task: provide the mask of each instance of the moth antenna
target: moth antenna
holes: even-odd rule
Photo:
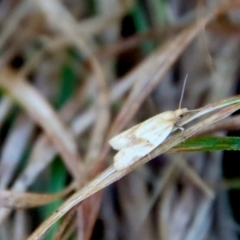
[[[182,108],[181,107],[182,102],[185,90],[186,83],[188,76],[188,74],[186,74],[186,76],[184,80],[182,91],[179,103],[179,108],[178,109]]]

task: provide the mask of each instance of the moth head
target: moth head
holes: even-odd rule
[[[186,113],[190,111],[186,108],[182,108],[184,109],[177,109],[175,112],[175,113],[177,117],[181,117]]]

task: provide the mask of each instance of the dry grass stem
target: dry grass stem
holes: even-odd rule
[[[240,108],[239,91],[239,14],[240,0],[217,2],[208,1],[195,3],[188,0],[182,0],[176,3],[171,1],[155,1],[113,0],[95,1],[59,0],[14,1],[2,0],[0,4],[0,87],[1,91],[0,110],[1,149],[0,156],[0,239],[33,240],[44,238],[49,239],[132,239],[147,240],[160,239],[173,240],[236,239],[237,229],[227,227],[232,218],[229,201],[220,202],[222,195],[226,200],[226,189],[219,195],[219,184],[233,172],[239,178],[233,159],[239,159],[238,152],[221,153],[214,139],[218,139],[225,149],[238,149],[239,115],[228,117]],[[157,114],[177,109],[183,80],[187,74],[188,79],[181,108],[190,109],[176,124],[184,128],[181,132],[176,125],[166,139],[151,152],[124,170],[119,171],[113,166],[114,153],[108,142],[114,135]],[[234,137],[218,137],[228,131],[233,131]],[[218,133],[217,137],[197,136]]]

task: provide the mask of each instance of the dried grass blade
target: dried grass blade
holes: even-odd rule
[[[79,158],[76,144],[74,140],[70,134],[65,128],[53,110],[40,94],[23,79],[19,76],[13,72],[8,69],[1,69],[0,87],[4,90],[8,92],[8,94],[24,107],[24,108],[31,116],[46,132],[48,136],[52,141],[59,152],[62,156],[64,160],[66,165],[71,173],[75,179],[79,179],[79,169],[78,164]]]
[[[122,171],[117,171],[111,166],[87,185],[77,192],[72,196],[49,218],[41,225],[38,228],[27,240],[32,240],[41,239],[46,233],[53,224],[64,215],[71,209],[85,199],[90,196],[124,176],[131,171],[141,165],[149,161],[149,155],[141,159],[133,165],[131,169],[125,169]],[[183,133],[179,133],[174,136],[169,138],[167,141],[151,152],[151,157],[155,157],[167,151],[173,147],[181,142],[183,138],[187,139],[202,128],[228,116],[232,113],[240,108],[240,103],[227,107],[214,114],[205,120],[198,123],[187,129],[185,129]]]

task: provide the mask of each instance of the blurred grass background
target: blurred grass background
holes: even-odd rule
[[[188,74],[188,80],[182,108],[194,109],[204,105],[239,93],[240,54],[240,1],[138,0],[93,0],[89,1],[65,0],[1,0],[0,5],[0,87],[1,91],[0,110],[1,143],[0,176],[0,239],[25,239],[49,216],[58,208],[65,199],[95,177],[112,162],[115,152],[106,150],[107,140],[112,135],[163,111],[177,109],[184,77]],[[187,153],[162,155],[111,185],[102,192],[92,196],[76,207],[52,228],[44,239],[136,239],[187,240],[238,239],[240,214],[239,201],[239,181],[240,171],[238,166],[239,152],[213,152]],[[214,199],[208,197],[192,180],[186,172],[186,168],[193,170],[197,176],[215,191]],[[197,32],[195,40],[187,40],[187,29],[204,19],[212,13],[212,21]],[[230,122],[228,128],[221,126],[213,133],[218,136],[226,135],[228,130],[235,130],[228,135],[239,136],[239,125],[237,121],[233,129]],[[146,89],[132,97],[131,105],[127,100],[140,81],[150,82]],[[170,45],[181,33],[183,38],[171,50]],[[117,117],[122,110],[123,118]],[[152,84],[152,79],[156,79],[156,83]],[[186,164],[183,168],[179,162]],[[148,65],[141,64],[148,61]]]

